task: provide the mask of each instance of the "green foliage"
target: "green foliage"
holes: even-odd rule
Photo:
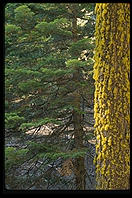
[[[25,5],[22,5],[18,7],[14,10],[15,14],[15,18],[17,23],[24,29],[28,29],[32,27],[33,19],[34,14],[29,7]]]
[[[17,113],[11,113],[13,112],[9,113],[5,113],[5,127],[8,129],[14,129],[18,128],[21,124],[21,123],[25,121],[25,118],[21,116],[17,115]]]
[[[26,82],[21,82],[18,84],[18,88],[22,91],[24,92],[22,93],[27,93],[28,92],[29,94],[30,90],[32,93],[32,90],[36,89],[37,90],[41,85],[41,83],[37,81],[33,80],[29,80]]]
[[[58,19],[53,20],[55,21],[49,22],[44,21],[38,24],[37,24],[35,28],[41,33],[42,33],[47,36],[47,35],[54,34],[59,34],[63,35],[72,36],[72,33],[70,31],[66,31],[65,29],[68,25],[68,20],[65,18],[62,18]]]
[[[55,77],[53,78],[58,77],[56,78],[63,76],[72,72],[71,68],[70,70],[58,69],[52,69],[42,68],[41,70],[43,73],[43,77],[47,78],[45,77],[49,78],[48,77],[52,78]]]
[[[35,128],[45,125],[49,123],[60,124],[61,122],[55,119],[51,118],[45,118],[43,119],[37,120],[36,122],[34,121],[35,122],[26,123],[22,123],[20,127],[21,130],[29,129],[33,127],[34,128]]]
[[[62,152],[60,148],[58,147],[60,146],[50,145],[52,144],[41,143],[29,142],[28,145],[29,153],[33,154],[36,153],[35,158],[47,158],[51,160],[52,161],[56,160],[60,157],[65,160],[66,159],[71,158],[75,158],[80,157],[85,155],[87,151],[87,148],[83,148],[78,150],[77,149],[71,150],[73,151]]]
[[[14,17],[14,9],[19,6],[21,5],[21,3],[17,4],[19,3],[7,3],[5,7],[5,19],[6,23],[14,23],[15,22]]]
[[[6,25],[5,26],[5,43],[7,47],[8,45],[8,47],[14,44],[12,43],[17,40],[16,39],[19,37],[19,36],[21,32],[21,28],[13,24],[8,24]]]
[[[56,152],[58,148],[55,146],[50,144],[44,143],[38,143],[31,141],[33,142],[28,142],[28,144],[29,152],[34,153],[52,153]]]
[[[16,36],[18,33],[21,29],[21,28],[13,24],[7,24],[9,25],[5,25],[5,33],[8,35],[12,36],[13,32]]]
[[[72,43],[70,49],[69,47],[69,52],[70,52],[72,56],[79,56],[82,51],[87,49],[88,50],[95,48],[94,47],[93,41],[89,38],[85,38],[83,39],[82,39],[74,43]]]
[[[31,77],[29,78],[33,78],[38,77],[39,78],[41,74],[40,72],[31,70],[29,69],[23,69],[25,68],[22,69],[20,68],[16,70],[16,69],[11,68],[9,69],[5,68],[5,74],[8,75],[12,74],[13,75],[14,73],[14,77],[16,75],[19,79],[22,75],[23,76],[26,78]]]
[[[65,160],[70,158],[74,158],[72,159],[80,157],[84,157],[86,153],[86,151],[87,150],[83,149],[80,151],[75,150],[71,152],[59,152],[55,153],[57,152],[43,154],[43,156],[50,158],[51,160],[55,160],[59,158],[60,157]]]
[[[68,60],[66,63],[67,67],[76,68],[85,66],[87,64],[84,62],[79,61],[81,60],[74,59],[70,59],[72,60]]]
[[[88,99],[90,94],[93,95],[93,86],[92,77],[93,61],[92,61],[94,41],[92,37],[94,36],[93,28],[94,24],[94,15],[92,12],[92,8],[89,4],[69,4],[72,9],[76,5],[78,22],[80,20],[84,21],[80,18],[84,18],[88,21],[84,25],[78,24],[77,31],[78,42],[73,43],[73,30],[72,25],[74,14],[67,6],[67,4],[45,3],[11,3],[6,5],[5,12],[6,17],[5,20],[5,102],[6,111],[5,118],[5,127],[14,131],[18,130],[24,132],[29,129],[38,128],[49,123],[56,127],[52,130],[56,131],[63,136],[65,132],[69,133],[68,128],[73,122],[73,109],[80,114],[85,114],[85,109],[78,109],[73,104],[73,93],[76,89],[84,98]],[[85,150],[79,150],[67,151],[62,152],[62,148],[60,146],[61,136],[55,135],[54,142],[52,138],[49,140],[50,144],[42,143],[30,142],[28,145],[28,150],[24,150],[11,148],[6,148],[6,166],[7,170],[11,169],[16,164],[20,165],[29,156],[33,157],[34,160],[41,158],[47,158],[53,161],[60,157],[66,159],[71,157],[74,158],[85,155]],[[82,53],[84,50],[88,52],[88,57],[87,61],[82,61]],[[76,83],[73,77],[76,69],[79,71],[79,78]],[[91,13],[89,16],[86,15],[87,11]],[[58,146],[54,146],[55,142]]]
[[[7,171],[15,167],[16,167],[22,163],[27,157],[27,155],[28,149],[18,149],[18,150],[15,148],[11,147],[7,147],[6,149],[5,147],[5,170]]]
[[[6,34],[5,43],[6,52],[5,61],[5,76],[6,74],[5,89],[6,109],[7,113],[11,113],[15,112],[15,116],[6,116],[6,127],[13,127],[18,126],[23,130],[27,128],[40,126],[49,122],[44,120],[48,117],[56,120],[60,117],[66,118],[68,114],[72,114],[73,109],[72,96],[70,100],[70,94],[72,95],[75,89],[86,89],[91,90],[89,93],[93,93],[92,81],[90,82],[92,78],[92,69],[93,63],[91,58],[92,56],[94,43],[92,38],[86,38],[88,32],[84,30],[89,23],[93,25],[93,21],[88,21],[95,15],[91,12],[93,8],[89,5],[76,4],[77,13],[78,19],[84,18],[88,19],[87,23],[84,26],[78,25],[78,41],[73,44],[72,31],[72,22],[73,18],[72,11],[67,6],[67,4],[55,4],[23,3],[19,4],[7,4],[5,11],[6,16],[5,27],[5,36]],[[86,61],[79,60],[83,50],[85,50],[90,54],[88,60]],[[76,68],[78,68],[81,76],[78,82],[74,83],[73,76]],[[92,13],[88,17],[85,15],[87,11]],[[82,94],[86,95],[86,91],[83,90]],[[73,9],[74,5],[69,5]],[[52,119],[49,123],[54,122]],[[80,113],[85,111],[79,111]]]
[[[51,34],[53,31],[55,27],[55,26],[50,24],[50,23],[45,22],[41,22],[41,23],[36,25],[36,29],[40,31],[40,32],[45,34],[46,35]]]

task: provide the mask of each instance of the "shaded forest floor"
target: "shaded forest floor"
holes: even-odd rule
[[[73,169],[73,158],[65,159],[61,158],[63,157],[59,157],[53,161],[47,160],[49,159],[44,158],[33,160],[33,158],[25,160],[25,162],[21,164],[15,166],[8,172],[6,172],[6,179],[5,183],[7,189],[28,190],[76,190],[75,177]],[[28,130],[24,136],[19,134],[10,135],[8,132],[5,137],[5,148],[15,148],[16,150],[27,149],[29,141],[34,141],[39,143],[43,143],[48,135],[52,133],[51,125],[46,125],[41,128],[36,134],[34,130]],[[86,172],[86,180],[85,178],[86,186],[86,190],[95,189],[95,168],[93,164],[93,160],[95,153],[95,139],[93,135],[90,139],[84,141],[84,145],[87,149],[86,155],[84,157],[84,161]],[[86,130],[93,134],[94,129],[92,125],[94,124],[93,113],[93,109],[88,109],[87,114],[88,112],[88,120],[91,124],[91,126],[85,125],[84,131]],[[62,148],[62,151],[66,149],[71,150],[73,149],[73,145],[69,143],[73,139],[69,135],[61,138],[65,143],[65,148]]]

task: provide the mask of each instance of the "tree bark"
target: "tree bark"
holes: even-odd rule
[[[95,133],[97,141],[96,148],[96,156],[95,161],[96,167],[96,171],[97,189],[120,189],[129,189],[130,165],[130,84],[129,80],[130,66],[130,7],[128,3],[96,3],[96,44],[95,61],[94,68],[95,90],[94,108],[95,128],[96,128]]]

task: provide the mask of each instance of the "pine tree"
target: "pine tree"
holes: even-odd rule
[[[95,88],[94,108],[95,126],[96,130],[95,133],[97,141],[96,150],[96,156],[95,160],[96,166],[97,189],[120,189],[129,189],[130,165],[130,96],[130,81],[129,77],[130,73],[130,5],[127,3],[97,3],[95,8],[96,12],[96,46],[94,70]]]
[[[75,146],[77,149],[83,147],[83,133],[82,118],[82,114],[80,113],[81,109],[81,98],[80,91],[80,87],[79,85],[73,93],[73,107],[74,105],[73,114],[73,118],[74,134]],[[76,168],[75,175],[76,173],[76,181],[77,189],[85,189],[85,173],[86,175],[84,164],[84,157],[79,157],[78,159],[77,157],[74,163]],[[78,37],[77,32],[78,34],[77,27],[77,5],[75,4],[69,6],[71,11],[73,15],[72,22],[72,28],[73,44],[77,42],[78,41]],[[80,69],[76,64],[76,62],[75,61],[73,76],[73,82],[74,84],[79,83],[80,79]],[[78,52],[75,52],[73,56],[78,57]]]
[[[88,14],[93,10],[94,4],[51,4],[28,3],[18,4],[7,4],[6,8],[5,41],[6,54],[5,61],[6,66],[5,70],[6,78],[6,92],[5,96],[6,102],[6,128],[13,131],[25,132],[31,128],[35,128],[40,131],[42,126],[51,123],[52,125],[52,133],[49,140],[49,148],[54,146],[54,144],[61,145],[62,136],[69,135],[74,137],[74,142],[75,152],[71,154],[74,156],[76,151],[77,161],[75,159],[77,187],[79,189],[84,189],[85,170],[84,169],[84,161],[83,157],[79,158],[79,151],[81,157],[82,154],[81,150],[83,146],[83,141],[85,134],[83,130],[86,119],[84,106],[88,105],[87,101],[93,94],[93,90],[92,71],[93,63],[92,59],[94,43],[93,38],[93,28],[95,19],[93,14]],[[30,149],[33,153],[35,149],[39,152],[38,146],[39,147],[43,146],[35,143]],[[56,154],[52,152],[52,157],[59,156],[59,153]],[[88,94],[84,91],[89,89]],[[81,164],[77,164],[79,160]]]

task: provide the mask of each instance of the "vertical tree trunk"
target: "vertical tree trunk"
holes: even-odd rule
[[[129,80],[130,66],[130,7],[128,3],[96,3],[96,48],[94,69],[95,89],[94,112],[95,122],[95,126],[96,130],[95,133],[97,141],[96,150],[97,155],[95,159],[96,167],[96,171],[97,189],[129,189],[130,163],[130,150],[129,146],[130,142],[130,84]]]
[[[74,135],[75,145],[76,149],[82,148],[83,144],[83,133],[82,120],[82,116],[80,112],[81,108],[81,98],[80,94],[79,87],[74,91],[73,95],[74,95],[73,107],[74,105],[73,116],[74,131]],[[77,157],[74,162],[74,166],[76,181],[77,190],[84,190],[85,188],[85,172],[84,161],[84,157]],[[73,42],[77,42],[77,25],[76,6],[74,3],[72,6],[71,4],[72,15],[73,13],[72,24],[72,28]],[[73,80],[75,84],[79,82],[80,77],[80,73],[79,68],[75,68],[75,70],[73,74]],[[76,54],[75,55],[76,57]]]

